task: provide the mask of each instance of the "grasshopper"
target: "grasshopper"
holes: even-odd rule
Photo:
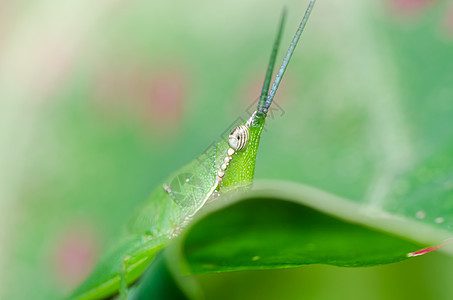
[[[256,157],[261,134],[263,130],[268,110],[271,105],[277,90],[314,5],[315,0],[311,0],[271,87],[270,85],[286,16],[286,11],[282,15],[277,36],[274,43],[257,108],[250,118],[232,130],[230,134],[217,144],[210,147],[206,152],[171,175],[163,183],[154,190],[149,198],[139,209],[129,223],[123,237],[102,258],[86,281],[74,291],[70,299],[100,299],[119,294],[122,299],[127,299],[127,287],[133,284],[144,271],[152,262],[158,252],[183,230],[191,221],[194,215],[208,203],[226,193],[250,188],[253,181]]]

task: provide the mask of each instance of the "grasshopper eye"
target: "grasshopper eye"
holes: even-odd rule
[[[247,144],[249,137],[249,132],[247,127],[243,125],[241,125],[236,127],[236,128],[232,130],[229,136],[229,143],[230,147],[236,151],[240,151],[244,149]]]

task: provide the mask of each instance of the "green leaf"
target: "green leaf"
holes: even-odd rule
[[[254,191],[225,197],[207,207],[184,232],[182,236],[177,239],[163,252],[168,258],[167,269],[172,270],[174,276],[180,280],[181,275],[258,269],[286,268],[312,264],[325,264],[348,267],[364,267],[398,262],[409,258],[408,254],[429,246],[441,243],[452,234],[433,227],[396,216],[370,210],[363,206],[324,192],[300,184],[278,181],[260,181]],[[158,274],[142,279],[141,290],[153,284]]]
[[[257,188],[249,194],[241,194],[232,199],[228,198],[213,206],[186,231],[184,240],[184,252],[192,272],[199,273],[264,268],[275,268],[290,267],[318,263],[353,267],[377,265],[399,261],[408,258],[407,254],[428,246],[440,244],[452,235],[448,232],[400,217],[372,210],[338,197],[300,184],[277,181],[261,181],[256,184]]]

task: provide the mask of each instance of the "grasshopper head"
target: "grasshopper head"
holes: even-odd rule
[[[284,9],[281,19],[277,37],[274,43],[257,109],[246,122],[236,127],[225,140],[221,142],[225,150],[225,158],[218,175],[219,182],[223,190],[236,189],[241,186],[250,186],[253,180],[257,151],[261,134],[263,130],[266,117],[276,92],[307,21],[316,0],[311,1],[299,26],[281,66],[274,80],[271,89],[270,84],[278,50],[283,30],[284,23],[286,16],[286,12]]]

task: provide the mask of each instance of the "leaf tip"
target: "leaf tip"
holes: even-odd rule
[[[414,257],[423,255],[428,253],[439,249],[443,247],[448,244],[450,244],[453,240],[449,239],[451,240],[446,241],[440,245],[427,247],[417,251],[413,252],[407,254],[407,257]]]

